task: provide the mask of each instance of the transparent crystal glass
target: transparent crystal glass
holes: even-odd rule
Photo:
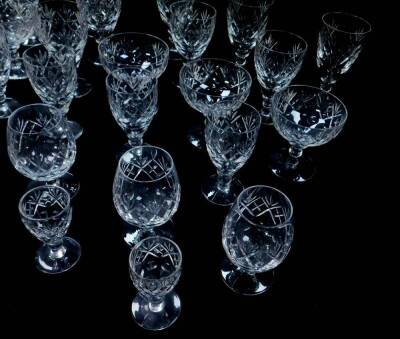
[[[7,133],[7,145],[9,158],[16,170],[26,177],[42,184],[63,186],[63,178],[74,163],[76,155],[76,142],[62,113],[54,107],[46,104],[32,104],[18,109],[12,114],[8,120]],[[69,188],[72,195],[79,187],[73,186],[69,187],[67,180],[65,188]]]
[[[38,20],[36,20],[35,31],[38,38],[50,51],[57,51],[65,46],[72,48],[76,56],[76,66],[78,69],[86,45],[88,34],[87,11],[85,7],[79,8],[76,2],[64,0],[48,0],[40,3]],[[78,78],[78,81],[75,96],[80,97],[87,95],[91,91],[92,87],[90,83],[85,78]]]
[[[338,12],[329,12],[322,16],[323,25],[318,37],[317,59],[317,65],[320,71],[321,88],[327,91],[331,90],[333,86],[341,75],[347,73],[359,56],[365,44],[367,35],[371,32],[371,24],[362,18],[353,14]]]
[[[286,195],[273,187],[265,186],[253,186],[244,190],[239,196],[232,207],[225,220],[222,233],[222,244],[228,259],[223,262],[221,273],[224,281],[229,288],[238,293],[245,295],[255,295],[263,293],[271,287],[273,280],[273,269],[280,265],[289,253],[293,239],[294,230],[293,223],[293,210],[292,203]]]
[[[6,32],[0,22],[0,119],[7,118],[12,114],[12,112],[20,106],[16,100],[6,97],[6,89],[9,77],[10,70],[11,66],[11,56],[8,45]]]
[[[245,65],[247,58],[250,54],[251,50],[256,46],[256,41],[264,35],[268,19],[269,9],[276,0],[229,0],[227,11],[227,17],[228,33],[229,39],[235,50],[236,62],[239,65]]]
[[[211,114],[207,115],[205,131],[205,138],[208,153],[212,162],[217,169],[218,175],[210,178],[203,186],[202,192],[206,199],[212,203],[218,205],[227,206],[232,204],[243,188],[239,181],[233,178],[234,174],[245,164],[250,157],[255,147],[259,129],[261,124],[261,117],[258,111],[250,105],[243,103],[240,107],[234,110],[226,111],[221,114]]]
[[[0,0],[0,23],[5,29],[11,55],[11,68],[9,78],[13,80],[25,79],[26,77],[23,67],[22,60],[18,54],[18,50],[21,44],[32,34],[35,20],[37,14],[38,0]]]
[[[248,98],[252,82],[252,78],[249,72],[243,68],[223,59],[202,59],[195,61],[186,63],[180,70],[180,90],[185,100],[192,108],[206,116],[209,114],[214,114],[219,115],[226,111],[237,109]],[[190,143],[195,146],[200,148],[204,148],[204,128],[203,124],[199,124],[191,129],[188,136]]]
[[[118,213],[124,221],[133,226],[132,233],[128,231],[124,238],[128,244],[136,243],[141,238],[148,234],[154,234],[156,228],[168,222],[176,212],[180,201],[181,189],[178,177],[173,160],[169,153],[162,149],[154,146],[139,146],[131,149],[124,154],[120,159],[114,180],[113,191],[113,198],[114,204]]]
[[[72,217],[72,211],[69,193],[61,187],[53,186],[40,186],[30,190],[24,194],[19,203],[19,210],[22,222],[32,235],[44,244],[38,250],[36,256],[36,265],[39,270],[45,273],[52,274],[56,274],[64,272],[75,266],[79,259],[81,252],[80,245],[73,239],[65,236],[70,225]]]
[[[314,173],[314,168],[310,162],[302,156],[304,148],[319,146],[327,143],[333,139],[341,132],[347,119],[347,110],[344,104],[335,96],[319,88],[302,85],[292,85],[281,91],[275,94],[272,100],[272,117],[274,126],[281,136],[287,140],[290,145],[289,152],[275,154],[271,166],[273,173],[287,180],[295,182],[304,182],[311,178]]]
[[[99,45],[99,52],[101,63],[106,71],[109,73],[115,69],[130,66],[139,66],[144,69],[149,69],[153,71],[155,76],[158,78],[163,74],[168,64],[169,52],[168,45],[162,40],[152,35],[143,33],[130,32],[128,33],[121,33],[112,35],[107,38],[103,39]]]
[[[132,312],[134,319],[138,325],[147,330],[158,331],[166,328],[170,326],[176,321],[180,314],[181,308],[181,304],[179,296],[173,291],[180,277],[182,268],[182,255],[181,251],[176,243],[164,237],[155,236],[147,238],[138,243],[131,251],[129,258],[130,275],[134,285],[139,292],[132,302]]]
[[[175,48],[182,57],[187,60],[194,60],[200,58],[207,48],[212,38],[215,28],[217,12],[214,7],[203,2],[191,1],[185,1],[174,2],[170,7],[170,31]]]
[[[139,146],[143,145],[143,137],[158,110],[158,91],[157,80],[154,76],[153,72],[143,69],[139,66],[132,66],[114,70],[106,77],[106,85],[110,107],[112,113],[116,121],[128,137],[130,147]]]
[[[271,111],[271,102],[273,94],[288,86],[298,73],[301,67],[307,48],[307,44],[305,40],[296,34],[279,30],[267,30],[263,38],[258,40],[255,50],[255,67],[258,80],[262,88],[263,106],[261,112],[264,124],[272,124]]]

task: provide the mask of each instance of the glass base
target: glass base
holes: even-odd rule
[[[70,194],[70,198],[72,199],[76,196],[80,189],[80,182],[71,173],[67,173],[58,179],[52,182],[44,183],[46,182],[35,181],[31,181],[28,185],[27,189],[29,190],[34,188],[37,187],[45,185],[52,185],[57,186],[63,188]]]
[[[82,126],[78,123],[74,121],[68,121],[68,124],[70,128],[70,132],[71,130],[73,137],[74,135],[75,140],[79,139],[82,135],[83,134],[83,130]]]
[[[93,88],[92,84],[85,79],[86,78],[79,77],[77,83],[77,87],[75,91],[75,98],[81,98],[87,95],[91,92]]]
[[[127,224],[129,223],[124,222],[123,229],[123,238],[125,242],[128,246],[133,247],[142,240],[151,236],[160,236],[168,238],[173,240],[175,232],[175,225],[171,219],[165,224],[158,227],[151,228],[147,229],[140,228],[133,225]]]
[[[187,136],[189,143],[198,149],[202,150],[206,149],[204,132],[204,128],[202,125],[198,124],[199,125],[192,126],[189,130]]]
[[[218,175],[213,175],[207,180],[203,183],[202,192],[204,196],[207,200],[213,204],[223,206],[228,206],[232,205],[238,196],[242,191],[244,187],[240,182],[240,181],[234,178],[232,180],[229,192],[224,192],[218,189]]]
[[[279,152],[274,154],[271,158],[270,167],[273,173],[277,176],[287,181],[292,182],[301,183],[305,182],[309,180],[314,176],[315,172],[315,168],[313,164],[310,159],[304,156],[298,158],[298,163],[296,166],[290,165],[289,157],[287,149],[284,149]]]
[[[12,60],[11,68],[10,70],[9,79],[14,80],[21,80],[26,79],[28,78],[26,74],[22,60],[22,58],[17,58],[19,59]]]
[[[9,117],[15,110],[21,107],[21,105],[15,100],[11,98],[6,98],[6,99],[5,103],[1,106],[0,107],[0,119],[4,119]]]
[[[148,300],[140,293],[136,296],[132,303],[132,314],[135,321],[138,325],[147,330],[156,331],[165,329],[171,326],[178,318],[181,312],[181,302],[179,297],[174,291],[165,296],[160,304],[152,307]]]
[[[45,244],[38,249],[36,257],[37,268],[41,271],[48,274],[57,274],[65,272],[74,267],[79,260],[81,255],[81,248],[78,242],[71,238],[65,237],[62,242],[62,246],[60,248],[56,253],[52,252],[49,246]]]
[[[253,275],[248,274],[235,266],[225,257],[222,264],[221,273],[224,283],[233,291],[238,294],[251,296],[252,295],[257,295],[261,294],[265,292],[272,286],[273,282],[273,271],[269,271],[261,274]]]

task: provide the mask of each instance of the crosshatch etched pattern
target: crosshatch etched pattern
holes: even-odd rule
[[[316,89],[306,89],[302,90],[295,86],[291,86],[276,95],[273,100],[273,116],[274,124],[278,131],[290,144],[298,146],[302,148],[317,146],[327,143],[338,135],[342,129],[347,116],[346,110],[343,104],[334,97],[327,93]]]
[[[25,195],[21,201],[20,208],[22,213],[21,217],[24,224],[32,234],[42,241],[47,242],[62,238],[66,233],[70,223],[72,214],[70,210],[68,193],[55,186],[43,186],[32,190]]]
[[[214,59],[206,59],[186,64],[181,72],[180,79],[181,91],[185,99],[190,106],[196,110],[204,114],[222,115],[225,111],[238,109],[249,95],[252,82],[250,74],[244,69],[226,61]]]
[[[181,190],[177,174],[174,166],[169,157],[158,149],[144,146],[143,148],[135,148],[125,153],[120,162],[114,181],[114,203],[117,210],[121,217],[127,222],[141,228],[150,228],[162,225],[168,221],[176,212],[179,204]]]
[[[142,293],[150,297],[162,297],[171,291],[175,286],[179,279],[181,272],[181,254],[175,245],[171,242],[163,238],[157,237],[151,237],[141,242],[135,249],[131,255],[130,259],[131,277],[136,288]]]
[[[223,230],[223,244],[228,256],[234,264],[251,273],[260,273],[274,268],[280,264],[288,254],[293,238],[293,226],[290,217],[290,207],[285,199],[280,195],[270,190],[255,187],[248,190],[243,193],[226,218]]]

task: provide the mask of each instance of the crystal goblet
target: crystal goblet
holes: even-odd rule
[[[229,261],[224,261],[221,272],[224,281],[229,288],[238,293],[246,295],[255,295],[265,292],[271,287],[273,280],[273,269],[280,265],[289,253],[293,239],[293,210],[292,203],[286,195],[277,189],[266,186],[254,186],[246,189],[240,194],[225,220],[222,233],[222,243]]]
[[[304,182],[310,179],[314,173],[314,168],[310,162],[302,156],[304,148],[319,146],[327,143],[333,139],[341,132],[347,119],[347,110],[344,104],[335,96],[319,88],[303,85],[290,85],[285,89],[275,94],[272,100],[272,118],[274,126],[281,136],[287,140],[290,145],[289,152],[275,154],[271,166],[273,173],[287,180],[295,182]]]
[[[19,210],[22,222],[29,231],[33,235],[43,243],[37,252],[36,257],[36,265],[39,270],[45,273],[52,274],[62,273],[72,268],[79,260],[81,253],[80,244],[73,239],[65,236],[70,225],[72,217],[72,209],[70,205],[70,198],[69,194],[65,189],[55,186],[40,186],[30,190],[24,194],[19,203]]]
[[[176,243],[167,238],[155,236],[147,238],[138,243],[131,251],[129,258],[130,275],[134,285],[139,292],[132,302],[132,312],[134,319],[138,325],[147,330],[157,331],[162,330],[170,326],[176,321],[180,314],[181,308],[181,304],[179,296],[173,291],[180,277],[182,268],[182,255],[181,251]]]

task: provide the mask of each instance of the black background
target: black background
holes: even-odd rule
[[[176,226],[176,239],[183,252],[183,274],[177,288],[183,307],[181,317],[171,328],[160,333],[148,333],[139,328],[132,319],[130,305],[136,292],[128,274],[128,248],[122,240],[122,222],[112,203],[112,182],[117,162],[116,155],[127,140],[110,113],[104,84],[105,72],[86,61],[94,55],[94,44],[90,40],[79,72],[94,84],[94,91],[87,97],[74,100],[68,116],[84,126],[84,135],[79,139],[77,161],[70,171],[80,178],[81,190],[73,202],[74,208],[73,220],[68,234],[79,241],[82,247],[82,258],[72,271],[56,276],[48,276],[37,271],[34,265],[35,251],[40,244],[28,232],[20,221],[17,205],[29,182],[10,165],[6,150],[6,121],[1,121],[0,155],[1,201],[1,278],[2,282],[0,306],[6,316],[1,319],[15,331],[24,330],[46,336],[59,332],[78,333],[81,329],[97,335],[111,330],[117,338],[123,333],[130,336],[191,337],[195,334],[234,334],[245,330],[249,335],[259,332],[267,334],[302,330],[319,335],[350,325],[357,330],[367,330],[372,324],[367,322],[357,325],[354,314],[372,312],[372,293],[375,276],[371,268],[377,257],[373,244],[377,236],[373,220],[380,213],[374,209],[374,198],[368,185],[374,173],[369,142],[375,143],[373,130],[374,98],[375,55],[377,16],[372,2],[357,0],[294,1],[290,0],[277,0],[271,11],[269,27],[290,30],[303,36],[310,43],[303,69],[293,83],[318,84],[317,68],[315,64],[316,44],[321,15],[328,10],[344,10],[361,15],[372,23],[374,30],[363,53],[348,75],[342,77],[334,91],[348,107],[349,118],[342,134],[328,145],[305,151],[316,163],[318,172],[314,180],[302,185],[288,184],[274,177],[268,169],[268,158],[272,151],[286,144],[272,128],[262,128],[255,153],[237,176],[245,185],[266,184],[282,189],[293,201],[295,212],[295,238],[290,255],[277,270],[276,283],[267,294],[255,297],[239,296],[227,289],[221,280],[219,266],[223,252],[221,244],[221,226],[228,209],[210,205],[200,194],[201,181],[215,171],[206,153],[195,149],[185,141],[187,128],[201,116],[184,102],[179,90],[170,83],[177,77],[179,64],[172,61],[160,81],[160,109],[145,137],[145,142],[163,147],[171,153],[175,161],[182,187],[182,198],[179,210],[173,219]],[[161,21],[154,1],[124,1],[122,14],[115,32],[133,31],[153,33],[167,40],[166,28]],[[218,12],[216,33],[204,56],[232,59],[233,54],[226,32],[226,2],[214,0]],[[23,103],[40,102],[27,81],[9,81],[8,94]],[[250,57],[248,67],[254,78],[250,103],[260,108],[260,92]]]

